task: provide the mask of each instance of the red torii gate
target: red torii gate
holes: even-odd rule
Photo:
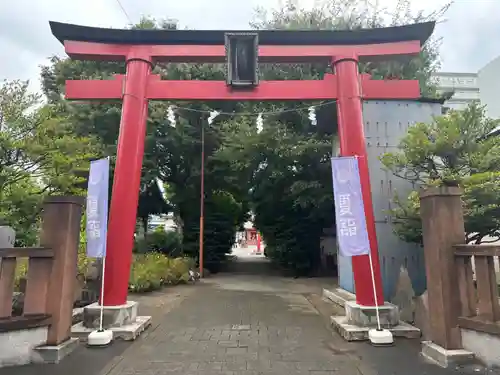
[[[383,295],[363,124],[361,89],[363,99],[416,99],[421,96],[418,81],[388,80],[371,80],[369,75],[360,75],[358,71],[359,60],[368,61],[393,58],[399,55],[414,55],[420,53],[421,47],[432,33],[434,28],[433,22],[397,27],[348,31],[259,31],[258,62],[291,63],[324,61],[333,65],[336,74],[326,74],[324,80],[292,81],[263,81],[251,90],[235,90],[222,81],[184,81],[162,80],[150,72],[154,62],[191,62],[222,63],[226,60],[225,31],[151,30],[124,30],[95,28],[54,22],[50,22],[52,33],[64,45],[66,53],[73,59],[92,60],[126,61],[126,75],[117,75],[111,80],[70,80],[66,82],[66,98],[87,100],[122,99],[123,103],[109,221],[104,306],[116,306],[126,303],[136,217],[149,100],[337,100],[340,149],[343,156],[360,155],[360,172],[365,211],[379,304],[383,304]],[[359,256],[352,259],[357,303],[372,307],[375,303],[372,287],[369,256]]]

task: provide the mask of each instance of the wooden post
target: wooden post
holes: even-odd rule
[[[7,318],[11,316],[12,310],[12,302],[14,287],[15,273],[17,261],[16,258],[4,258],[3,260],[0,256],[0,318]],[[0,248],[9,248],[14,246],[15,238],[15,232],[10,226],[3,226],[0,221]]]
[[[40,242],[41,246],[53,249],[54,257],[50,273],[50,280],[47,293],[47,313],[52,316],[52,323],[49,328],[47,340],[47,345],[58,345],[70,338],[72,319],[72,313],[77,270],[77,256],[80,233],[80,222],[84,197],[73,197],[55,196],[47,199],[44,204],[42,230]]]
[[[12,299],[14,288],[14,284],[16,265],[16,258],[0,259],[0,318],[7,318],[11,316],[12,310]]]
[[[458,316],[461,310],[460,295],[457,285],[458,281],[453,250],[453,245],[465,243],[465,237],[463,213],[461,198],[461,190],[456,187],[437,187],[428,189],[420,193],[422,226],[428,293],[429,323],[432,342],[446,349],[461,349],[461,337],[458,325]]]

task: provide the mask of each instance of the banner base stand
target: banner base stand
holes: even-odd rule
[[[362,327],[349,324],[345,316],[331,316],[330,320],[333,328],[347,341],[365,341],[369,340],[369,330],[377,328],[373,327]],[[421,333],[419,329],[405,322],[400,322],[398,325],[387,329],[395,337],[399,337],[413,339],[418,339],[421,337]]]
[[[370,329],[368,332],[368,336],[370,343],[374,346],[388,346],[393,345],[394,341],[393,335],[392,334],[389,330],[385,329]]]
[[[351,300],[344,300],[343,303],[345,311],[345,315],[331,317],[331,324],[346,341],[361,341],[370,340],[369,332],[377,327],[375,306],[362,306]],[[384,305],[379,307],[380,318],[382,328],[389,331],[394,337],[417,338],[421,338],[421,333],[419,329],[407,323],[400,321],[399,310],[397,306],[386,302]]]
[[[354,301],[347,301],[344,306],[347,319],[351,324],[359,326],[376,327],[377,323],[376,319],[377,307],[375,306],[364,306],[359,304]],[[400,321],[399,308],[395,305],[388,303],[384,303],[384,305],[378,307],[380,319],[381,328],[389,328],[398,325]]]
[[[104,306],[103,311],[103,329],[112,331],[114,339],[120,338],[124,340],[135,340],[145,329],[151,325],[151,316],[138,316],[138,302],[128,300],[126,304],[118,306]],[[90,333],[100,329],[100,319],[101,307],[98,303],[94,303],[83,308],[83,321],[72,326],[72,336],[79,337],[81,341],[87,341]]]
[[[87,340],[87,344],[88,346],[97,347],[103,347],[108,345],[112,342],[113,338],[113,332],[110,330],[96,330],[91,332],[88,336]]]

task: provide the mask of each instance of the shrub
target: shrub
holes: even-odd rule
[[[189,282],[189,269],[195,264],[190,258],[171,258],[159,253],[146,253],[144,254],[136,254],[132,265],[129,283],[129,290],[132,292],[146,292],[159,289],[164,285],[173,285]]]
[[[160,288],[164,285],[174,285],[189,282],[189,270],[195,268],[195,263],[193,259],[182,257],[169,257],[160,252],[154,252],[154,250],[159,248],[164,249],[180,249],[180,236],[174,232],[167,233],[162,230],[153,232],[154,236],[150,239],[152,244],[147,253],[134,255],[129,282],[129,290],[133,292],[144,292],[156,290]],[[95,259],[86,256],[86,245],[85,226],[82,225],[78,255],[77,271],[79,275],[87,275],[90,266]],[[27,259],[20,259],[17,264],[15,279],[15,287],[18,291],[21,278],[26,277],[28,264]],[[166,245],[160,248],[160,244]]]
[[[25,278],[27,274],[28,264],[28,258],[22,258],[20,259],[18,258],[16,266],[14,283],[14,287],[15,291],[19,291],[20,287],[20,283],[21,279]]]
[[[86,254],[86,219],[85,215],[82,215],[80,230],[80,238],[78,250],[78,254],[77,273],[79,275],[87,276],[90,267],[95,259],[89,258]]]
[[[94,260],[93,258],[89,258],[86,254],[86,241],[85,222],[83,217],[82,222],[80,236],[80,240],[78,250],[77,271],[77,275],[87,276],[90,266]],[[16,267],[15,280],[14,282],[16,291],[19,291],[20,280],[26,277],[28,269],[28,258],[22,258],[18,259]]]
[[[182,248],[182,239],[180,234],[173,231],[167,232],[161,227],[159,227],[145,237],[136,242],[136,251],[140,253],[151,252],[160,253],[172,257],[179,257],[183,255]]]

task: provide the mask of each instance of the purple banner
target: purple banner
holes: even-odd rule
[[[338,245],[341,255],[348,257],[369,254],[370,249],[363,203],[359,170],[358,159],[354,157],[331,157],[336,221]]]
[[[88,256],[94,258],[103,258],[106,254],[106,246],[108,207],[109,181],[109,158],[91,161],[88,183],[86,215],[86,234],[87,244],[86,251]]]

